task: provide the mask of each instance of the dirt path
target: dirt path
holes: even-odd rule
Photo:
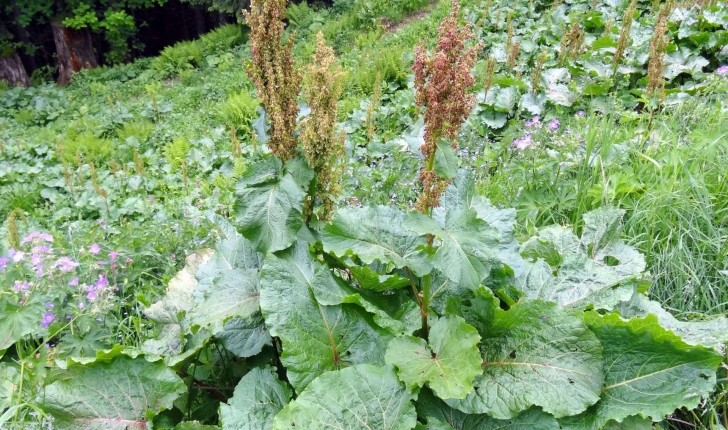
[[[395,23],[391,23],[384,19],[382,20],[382,24],[385,29],[387,34],[393,34],[402,28],[416,21],[426,18],[432,11],[432,10],[437,4],[439,0],[432,0],[428,5],[421,9],[406,16],[400,21]]]

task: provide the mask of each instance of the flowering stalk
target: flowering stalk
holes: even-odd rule
[[[303,95],[311,109],[311,115],[307,117],[302,126],[301,139],[307,161],[316,174],[316,181],[305,202],[304,215],[309,219],[312,214],[315,200],[318,199],[323,203],[319,218],[323,220],[329,220],[333,214],[335,202],[340,190],[340,159],[344,152],[343,136],[337,132],[338,101],[343,90],[343,81],[344,73],[336,61],[333,49],[326,45],[323,35],[320,31],[317,35],[317,48],[310,65],[306,68],[307,72],[303,81]]]
[[[450,181],[439,177],[434,170],[434,163],[437,144],[443,139],[448,140],[453,148],[457,149],[456,139],[461,126],[475,103],[475,96],[468,91],[475,81],[471,71],[476,60],[477,52],[480,48],[480,44],[466,49],[465,43],[474,37],[470,25],[459,26],[457,18],[460,7],[458,1],[454,0],[450,16],[443,20],[438,30],[437,50],[430,56],[421,43],[416,47],[414,67],[416,96],[415,101],[417,105],[425,108],[424,120],[425,126],[424,144],[420,148],[426,164],[419,174],[423,185],[423,190],[418,199],[416,207],[424,214],[431,215],[433,207],[439,206],[440,196]],[[428,339],[428,316],[430,287],[431,281],[429,274],[423,278],[422,298],[420,304],[423,338]],[[428,247],[431,249],[434,238],[428,234]]]
[[[299,108],[297,99],[301,81],[301,77],[295,67],[292,55],[294,35],[290,36],[286,44],[282,45],[284,26],[286,0],[251,0],[251,11],[243,11],[246,23],[250,28],[250,44],[252,59],[246,66],[246,71],[256,86],[257,92],[270,119],[270,137],[268,144],[273,154],[284,160],[292,159],[296,154],[296,140],[294,136]]]
[[[647,93],[651,96],[655,96],[664,89],[664,80],[663,75],[665,68],[665,53],[670,39],[666,37],[667,27],[667,23],[666,18],[663,18],[657,22],[652,40],[650,44],[650,56],[648,66],[648,74]]]
[[[475,81],[471,71],[476,59],[476,55],[480,45],[466,48],[464,43],[473,38],[470,23],[463,27],[459,26],[457,16],[460,7],[457,0],[453,2],[451,15],[443,20],[439,28],[437,50],[432,55],[428,54],[421,42],[416,49],[414,66],[416,95],[415,100],[416,104],[426,108],[424,116],[425,128],[424,144],[420,147],[427,164],[420,174],[424,189],[418,200],[417,207],[423,213],[430,213],[431,208],[439,205],[439,198],[448,182],[436,175],[433,169],[436,146],[441,139],[449,140],[453,148],[457,148],[456,138],[461,126],[475,103],[475,97],[468,91]]]
[[[377,72],[375,81],[373,91],[370,102],[367,109],[366,118],[366,130],[367,138],[370,143],[374,135],[375,129],[374,116],[375,112],[379,106],[381,99],[381,73]]]
[[[537,60],[531,75],[531,88],[533,95],[538,95],[543,67],[547,58],[547,51],[543,50]]]
[[[520,41],[515,41],[512,45],[511,49],[508,55],[508,59],[509,69],[512,73],[515,67],[516,61],[520,52]]]
[[[613,59],[614,66],[613,67],[613,76],[616,75],[618,67],[627,46],[631,39],[631,28],[637,4],[637,0],[632,0],[630,3],[623,16],[617,50],[615,52]]]
[[[484,89],[484,100],[490,88],[493,80],[495,68],[495,57],[489,56],[486,61],[485,73],[484,84],[483,83]]]

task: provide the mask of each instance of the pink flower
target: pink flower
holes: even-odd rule
[[[68,272],[74,269],[80,265],[69,257],[61,257],[56,261],[55,266],[57,268],[62,272]]]
[[[0,271],[4,271],[6,267],[8,262],[10,262],[10,259],[5,257],[0,257]]]
[[[115,251],[113,251],[109,253],[109,258],[110,256],[111,260],[115,260],[117,259],[119,254]]]
[[[728,74],[728,65],[721,65],[716,71],[717,74],[720,75],[724,75]]]
[[[79,278],[78,277],[74,277],[68,284],[70,286],[78,286],[79,282]]]
[[[512,143],[513,146],[522,151],[530,147],[533,143],[531,134],[527,134],[521,138],[515,139]]]
[[[89,246],[89,252],[93,255],[97,255],[100,253],[101,249],[99,245],[95,243]]]

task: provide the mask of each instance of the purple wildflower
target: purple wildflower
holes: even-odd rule
[[[38,241],[53,242],[54,240],[53,236],[47,233],[36,232],[32,232],[27,236],[23,239],[22,243],[25,244]]]
[[[68,272],[76,268],[79,264],[71,259],[70,257],[64,257],[59,258],[56,262],[54,266],[63,272]]]
[[[45,306],[52,309],[55,308],[55,304],[54,304],[50,302],[48,302],[44,303]]]
[[[37,246],[32,249],[32,252],[36,254],[46,254],[51,252],[51,248],[47,246],[43,245],[39,245],[41,246]]]
[[[170,256],[171,259],[176,259],[176,254],[172,253]]]
[[[10,261],[10,259],[6,257],[0,257],[0,271],[4,271],[7,265]]]
[[[74,277],[68,284],[70,286],[78,286],[79,282],[79,278],[78,277]]]
[[[93,255],[97,255],[100,253],[101,249],[99,245],[95,243],[89,246],[89,252]]]
[[[521,138],[515,139],[512,144],[518,149],[520,150],[524,150],[531,146],[533,142],[532,140],[532,136],[531,134],[527,134]]]
[[[83,302],[79,302],[78,307],[79,310],[83,310],[85,307],[84,303]]]
[[[21,291],[22,290],[24,291],[29,289],[30,288],[30,284],[27,282],[25,282],[15,281],[13,288],[17,291]]]
[[[25,252],[19,251],[14,251],[12,256],[13,262],[18,263],[21,261],[23,261],[25,258]]]
[[[720,75],[724,75],[728,74],[728,65],[721,65],[716,71],[717,74]]]
[[[540,127],[540,118],[537,114],[536,116],[533,116],[532,119],[526,121],[525,124],[526,127]]]
[[[94,286],[95,289],[103,289],[107,287],[109,283],[108,279],[102,274],[99,274],[99,277]]]
[[[125,265],[127,265],[131,264],[133,260],[130,258],[126,258],[125,263]]]
[[[109,257],[110,257],[112,261],[117,259],[119,254],[115,251],[113,251],[109,253]]]
[[[549,122],[548,127],[551,131],[556,131],[559,129],[560,125],[560,121],[557,119],[553,119]]]
[[[39,265],[43,260],[45,258],[41,255],[35,254],[31,254],[31,264],[35,266]]]
[[[97,318],[96,321],[100,323],[104,322],[103,321],[103,319],[101,318]]]
[[[47,327],[54,321],[55,317],[53,313],[51,312],[47,312],[43,314],[42,320],[40,324],[40,326],[45,328]]]
[[[86,298],[86,299],[90,301],[94,301],[97,297],[97,295],[95,291],[94,290],[90,290],[87,295]]]
[[[579,110],[576,114],[577,116],[582,117],[586,114],[585,113],[584,110]]]

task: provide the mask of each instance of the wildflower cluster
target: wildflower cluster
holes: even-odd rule
[[[451,15],[443,20],[438,31],[438,41],[436,53],[429,55],[421,42],[416,49],[413,69],[415,75],[416,101],[417,105],[426,108],[424,117],[425,127],[425,143],[420,147],[427,164],[420,174],[424,189],[417,204],[419,211],[426,212],[439,204],[439,197],[447,185],[447,181],[437,176],[433,169],[435,149],[441,139],[449,140],[453,148],[457,148],[456,138],[462,124],[472,109],[476,99],[468,90],[476,82],[471,72],[480,44],[466,48],[465,43],[473,38],[470,24],[460,27],[457,17],[460,6],[455,0],[452,7]]]
[[[536,115],[524,122],[524,125],[530,132],[519,138],[514,139],[511,145],[517,149],[522,151],[534,146],[535,142],[531,131],[534,131],[542,129],[544,124],[542,122],[540,116]],[[561,123],[559,119],[554,118],[549,121],[546,127],[549,131],[555,133],[560,129]]]
[[[303,85],[303,96],[311,109],[311,115],[307,117],[302,126],[301,140],[309,166],[317,173],[316,194],[308,196],[304,213],[309,217],[312,213],[315,199],[320,199],[322,203],[320,219],[328,220],[332,216],[336,199],[340,191],[340,185],[338,179],[341,170],[339,161],[344,152],[343,135],[337,134],[337,104],[343,90],[343,80],[344,74],[340,66],[335,64],[336,60],[333,50],[325,44],[323,35],[320,31],[317,36],[317,48],[311,64],[307,67]]]
[[[122,264],[118,252],[112,251],[102,257],[102,247],[95,243],[81,249],[77,257],[59,255],[54,247],[54,236],[43,232],[33,232],[23,238],[18,248],[11,248],[6,256],[0,257],[0,289],[6,300],[0,303],[0,314],[6,305],[25,307],[27,320],[36,319],[36,328],[47,328],[54,323],[68,323],[76,318],[87,315],[104,315],[112,303],[117,290],[116,281],[123,270],[133,263],[128,257]],[[32,326],[23,330],[28,334],[33,334]],[[0,324],[3,319],[0,315]]]
[[[292,54],[294,35],[290,36],[286,44],[282,45],[286,4],[286,0],[252,0],[250,12],[242,11],[246,22],[250,29],[250,45],[252,60],[247,64],[246,71],[253,81],[270,120],[270,136],[268,145],[272,153],[283,160],[292,159],[296,154],[296,141],[294,134],[299,109],[297,99],[301,81],[300,73],[295,69]]]

